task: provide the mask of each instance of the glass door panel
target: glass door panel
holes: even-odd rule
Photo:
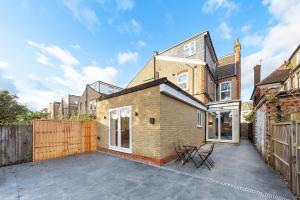
[[[127,108],[125,108],[121,110],[121,147],[125,148],[129,148],[130,147],[129,145],[130,129],[130,110]]]
[[[123,108],[118,108],[111,111],[110,110],[109,117],[110,122],[109,133],[109,145],[111,149],[124,152],[131,152],[131,137],[131,108],[129,107],[121,107]]]
[[[232,140],[232,113],[231,111],[227,111],[225,112],[220,112],[220,136],[222,140]]]
[[[118,113],[116,109],[115,111],[111,111],[110,114],[110,145],[113,146],[118,146],[119,143],[118,142]]]
[[[213,113],[208,113],[208,139],[218,139],[218,113],[212,112]]]

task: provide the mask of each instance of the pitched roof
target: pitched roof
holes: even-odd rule
[[[234,53],[227,55],[220,58],[218,58],[219,63],[219,67],[217,67],[217,73],[218,79],[222,79],[228,77],[237,75],[236,74],[236,72],[235,67],[236,69],[235,62],[235,57]]]
[[[285,81],[288,77],[290,73],[291,69],[287,69],[283,67],[286,66],[283,64],[275,70],[269,75],[264,79],[257,84],[258,85],[265,85],[275,83],[280,83]]]

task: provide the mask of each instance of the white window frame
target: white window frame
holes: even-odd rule
[[[189,90],[188,89],[188,73],[186,72],[182,73],[181,73],[177,75],[177,83],[179,87],[185,91]],[[179,80],[181,76],[186,76],[186,81],[179,81]],[[186,88],[183,88],[179,85],[183,83],[186,83]]]
[[[296,63],[298,63],[296,65],[300,64],[300,52],[298,52],[297,55]]]
[[[202,114],[201,110],[197,109],[197,127],[200,128],[202,127]]]
[[[183,46],[185,47],[183,47],[184,53],[184,57],[186,57],[184,58],[189,57],[196,54],[196,41],[194,40],[189,43]]]
[[[231,100],[232,98],[232,94],[231,96],[232,90],[232,85],[231,81],[226,81],[221,83],[220,84],[219,94],[220,100],[221,101]],[[230,90],[221,91],[222,87],[223,86],[221,85],[226,83],[230,83]],[[221,93],[224,92],[228,92],[229,91],[230,92],[230,96],[229,99],[222,99]]]
[[[108,114],[109,118],[108,119],[109,123],[108,138],[109,138],[108,143],[109,149],[116,151],[118,151],[126,153],[132,153],[132,106],[123,106],[125,107],[121,107],[110,109],[108,110]],[[130,136],[129,143],[129,148],[127,148],[121,147],[121,127],[120,112],[123,108],[128,109],[130,113],[129,122],[129,129],[130,127],[129,134],[129,138]],[[115,146],[111,145],[111,112],[113,111],[117,111],[118,115],[118,139],[119,143],[118,146]]]

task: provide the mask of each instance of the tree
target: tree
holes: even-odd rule
[[[47,118],[49,114],[40,112],[36,112],[29,110],[26,106],[22,105],[17,102],[17,97],[11,95],[6,91],[0,91],[0,124],[7,124],[21,122],[25,123],[29,123],[34,119],[40,119]]]
[[[29,111],[27,107],[18,103],[17,101],[17,97],[13,96],[8,93],[8,91],[0,91],[0,123],[12,123],[16,122],[24,115]]]

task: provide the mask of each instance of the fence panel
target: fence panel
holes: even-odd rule
[[[0,166],[4,166],[14,164],[33,161],[32,160],[32,126],[30,125],[4,125],[0,126]]]
[[[33,120],[33,161],[43,160],[81,153],[95,151],[96,149],[96,122],[92,121],[82,121],[60,120]]]
[[[295,173],[294,172],[296,180],[295,182],[296,186],[294,188],[293,186],[293,191],[296,192],[297,196],[300,197],[300,122],[298,122],[296,123],[296,127],[295,134],[293,140],[293,146],[295,150],[294,149],[295,157],[295,163],[294,167]]]
[[[291,155],[291,140],[292,130],[293,126],[292,123],[278,123],[272,125],[271,147],[272,161],[271,163],[276,171],[288,182],[291,187],[291,165],[290,161]]]

